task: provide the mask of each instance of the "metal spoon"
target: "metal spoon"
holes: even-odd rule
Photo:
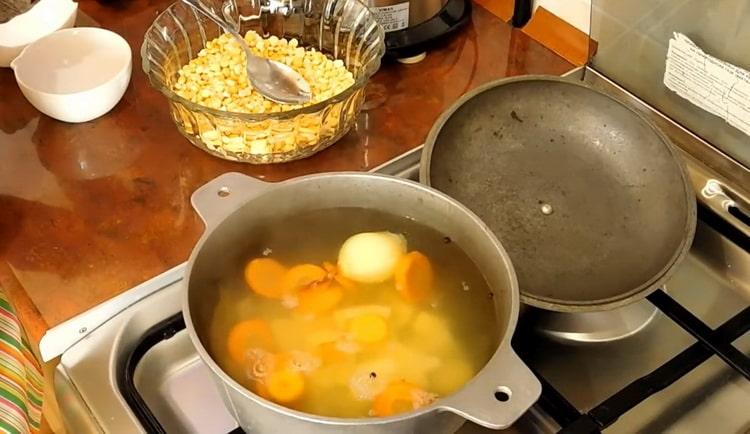
[[[272,60],[254,55],[241,35],[235,30],[233,25],[225,21],[199,0],[181,0],[186,4],[192,7],[220,26],[223,30],[233,36],[244,50],[246,55],[246,66],[248,78],[256,90],[265,97],[278,103],[297,104],[308,102],[311,98],[310,86],[301,75],[285,64]]]

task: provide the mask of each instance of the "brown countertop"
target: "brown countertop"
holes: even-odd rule
[[[360,115],[357,127],[333,147],[309,159],[283,165],[253,166],[219,160],[190,145],[177,131],[169,116],[165,99],[149,86],[140,68],[139,49],[145,29],[170,0],[122,0],[110,6],[90,0],[80,0],[80,8],[104,27],[118,32],[130,42],[134,56],[133,76],[126,94],[112,112],[97,120],[82,124],[66,124],[41,115],[22,96],[9,69],[0,69],[0,285],[8,289],[34,341],[47,329],[185,260],[203,228],[188,201],[195,188],[223,172],[236,171],[273,181],[316,172],[370,169],[421,144],[439,113],[468,90],[491,79],[529,73],[560,74],[572,68],[571,64],[477,5],[472,24],[442,48],[431,51],[425,60],[415,65],[385,64],[368,87],[369,109]]]

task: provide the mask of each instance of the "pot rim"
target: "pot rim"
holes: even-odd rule
[[[520,295],[517,277],[508,253],[488,226],[471,211],[459,202],[443,193],[421,183],[393,176],[366,172],[332,172],[307,175],[268,185],[266,189],[251,197],[243,199],[228,212],[210,224],[206,223],[206,228],[193,249],[188,261],[184,280],[187,284],[183,296],[182,311],[189,336],[199,355],[213,373],[221,379],[223,383],[257,404],[285,415],[306,421],[338,426],[361,425],[376,425],[407,420],[440,410],[450,411],[453,407],[443,403],[486,375],[488,369],[499,354],[512,353],[511,340],[517,324],[520,307]],[[372,179],[376,182],[388,182],[408,188],[415,188],[422,194],[435,195],[452,206],[459,208],[490,240],[496,252],[508,266],[510,285],[507,289],[509,295],[510,311],[505,326],[505,332],[492,355],[481,369],[463,386],[451,394],[440,398],[430,405],[408,412],[386,417],[344,418],[317,415],[296,410],[277,404],[258,395],[243,386],[226,373],[214,360],[203,345],[194,327],[189,307],[190,282],[194,263],[201,249],[211,235],[212,230],[249,203],[263,195],[272,193],[276,188],[283,188],[314,181],[318,178],[332,178],[350,179],[354,177]]]

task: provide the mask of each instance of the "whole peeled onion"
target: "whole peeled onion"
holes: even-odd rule
[[[398,260],[406,253],[407,245],[406,240],[402,235],[389,232],[367,232],[354,235],[346,240],[339,251],[338,266],[342,275],[352,280],[362,283],[379,283],[392,278]]]

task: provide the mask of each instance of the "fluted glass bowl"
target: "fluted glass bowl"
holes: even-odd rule
[[[251,29],[266,37],[273,35],[289,39],[295,38],[305,47],[312,47],[335,59],[341,59],[354,77],[354,84],[343,92],[319,103],[288,111],[254,114],[223,111],[199,105],[176,94],[172,89],[181,67],[197,56],[206,43],[224,33],[217,25],[178,0],[161,13],[146,32],[141,50],[142,66],[152,86],[168,98],[172,117],[179,130],[191,143],[220,158],[257,164],[286,162],[307,157],[331,145],[343,136],[353,125],[364,101],[364,86],[379,67],[384,51],[384,31],[368,8],[357,0],[202,0],[205,4],[236,25],[242,35]],[[264,152],[259,152],[251,142],[265,139]]]

